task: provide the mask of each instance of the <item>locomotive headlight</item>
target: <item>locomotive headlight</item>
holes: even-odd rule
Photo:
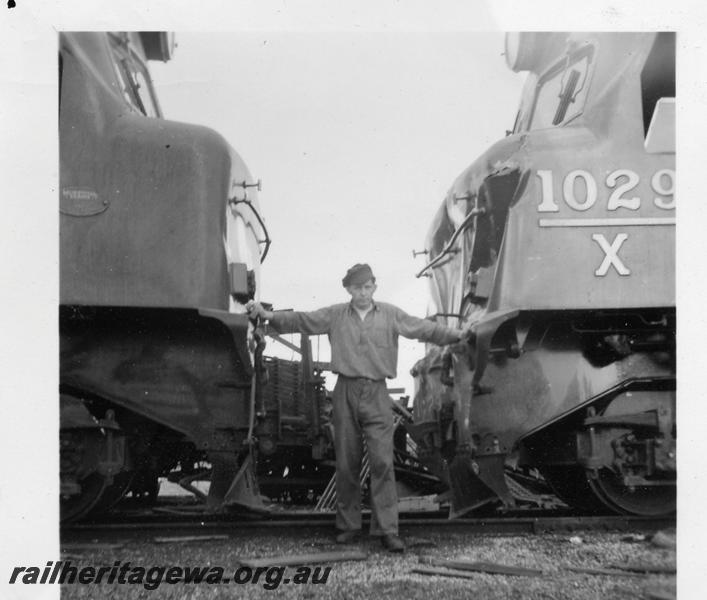
[[[538,36],[542,34],[535,32],[510,32],[506,34],[505,43],[505,56],[507,64],[512,71],[517,72],[531,69],[536,58],[538,47]]]
[[[521,32],[511,32],[506,34],[505,41],[505,57],[508,67],[515,71],[514,67],[517,62],[520,48],[520,40]]]

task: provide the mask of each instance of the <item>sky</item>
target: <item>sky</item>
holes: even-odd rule
[[[245,161],[255,179],[262,179],[261,210],[273,243],[262,270],[261,299],[278,307],[308,310],[349,299],[340,282],[347,268],[358,262],[370,263],[378,280],[377,299],[394,303],[412,315],[426,316],[428,280],[415,278],[426,257],[413,258],[412,250],[421,250],[432,218],[456,176],[513,125],[524,77],[507,68],[503,54],[505,35],[499,32],[361,32],[265,32],[201,33],[176,32],[177,47],[171,62],[151,64],[154,83],[165,118],[209,126],[223,135]],[[424,344],[401,339],[398,376],[388,387],[404,387],[411,396],[414,384],[408,370],[424,353]],[[271,342],[267,350],[287,358],[292,354]],[[320,360],[328,360],[326,337],[320,340]]]

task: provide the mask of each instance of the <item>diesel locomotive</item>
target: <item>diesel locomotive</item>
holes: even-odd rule
[[[318,470],[311,455],[327,444],[318,413],[326,409],[322,378],[317,377],[307,351],[301,364],[263,358],[263,332],[245,316],[244,303],[258,295],[261,265],[271,243],[258,202],[259,181],[255,181],[242,160],[221,135],[204,127],[164,119],[149,72],[149,61],[169,61],[175,48],[171,34],[160,32],[68,32],[59,34],[60,244],[60,509],[64,522],[109,508],[126,495],[148,502],[157,495],[159,477],[167,477],[202,496],[210,509],[242,505],[259,508],[255,453],[261,452],[260,470],[279,481],[287,480],[288,464],[295,462],[290,478]],[[208,494],[198,491],[195,480],[210,480]]]
[[[515,472],[543,479],[567,504],[585,510],[652,516],[671,514],[676,508],[675,115],[675,33],[547,33],[508,34],[504,54],[511,70],[528,72],[513,129],[461,173],[437,211],[425,242],[430,257],[417,276],[430,278],[430,316],[454,324],[470,325],[476,334],[476,346],[465,352],[430,351],[415,367],[414,435],[422,461],[451,487],[453,516],[493,500],[513,503],[504,473]]]

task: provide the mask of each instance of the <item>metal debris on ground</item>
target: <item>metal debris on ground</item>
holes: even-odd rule
[[[153,538],[153,541],[159,543],[170,543],[193,542],[205,541],[224,540],[229,540],[229,535],[196,535],[194,536],[182,536],[160,537]]]
[[[486,562],[474,562],[470,561],[441,559],[429,557],[421,557],[420,560],[423,564],[439,567],[445,567],[451,569],[457,569],[467,571],[475,571],[496,574],[526,576],[540,576],[544,574],[542,570],[519,567]]]
[[[549,494],[541,494],[535,493],[519,482],[518,480],[506,473],[505,476],[507,486],[517,503],[526,503],[535,505],[538,508],[549,510],[560,508],[565,508],[567,505],[556,496]]]
[[[432,495],[420,496],[411,496],[398,498],[398,508],[399,512],[435,512],[440,510],[440,503],[436,501],[439,495],[433,494]]]
[[[340,552],[333,552],[270,557],[247,559],[241,559],[238,561],[240,565],[252,568],[276,566],[288,566],[317,563],[317,564],[333,562],[366,560],[368,556],[367,553],[360,551],[342,551]]]
[[[568,539],[569,543],[577,545],[580,544],[584,543],[583,542],[582,538],[578,536],[573,536]]]
[[[672,549],[676,549],[676,533],[675,529],[665,529],[657,532],[651,539],[651,543],[656,546],[664,548]]]
[[[647,540],[647,536],[643,534],[629,534],[622,537],[620,541],[625,542],[634,543],[643,542]]]

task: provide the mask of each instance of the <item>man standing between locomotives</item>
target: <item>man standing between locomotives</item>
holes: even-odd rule
[[[391,401],[387,392],[386,379],[397,376],[398,335],[440,345],[456,343],[465,337],[465,332],[412,316],[391,304],[372,301],[377,287],[369,264],[356,264],[348,270],[342,281],[352,301],[326,307],[310,312],[267,312],[258,302],[249,302],[247,308],[250,316],[266,319],[279,333],[329,334],[332,370],[339,375],[333,394],[333,416],[335,441],[337,505],[336,525],[340,532],[336,539],[339,544],[353,541],[361,532],[360,488],[359,477],[363,452],[361,434],[365,436],[369,457],[371,481],[370,488],[372,515],[369,534],[381,537],[383,544],[389,551],[402,552],[405,546],[398,535],[398,504],[393,463],[393,415]]]

